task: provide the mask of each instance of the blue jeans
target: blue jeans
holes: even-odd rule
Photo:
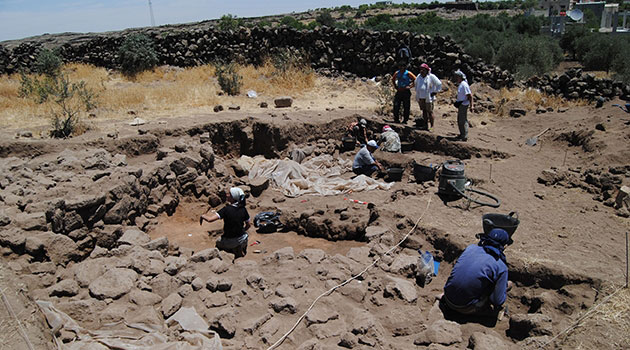
[[[369,176],[373,173],[378,170],[378,167],[374,164],[370,164],[372,165],[364,165],[359,167],[353,168],[353,172],[358,175],[364,175]]]

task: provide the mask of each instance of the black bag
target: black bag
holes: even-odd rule
[[[455,107],[457,108],[461,107],[459,106],[464,102],[462,101],[455,101],[454,104]]]
[[[283,230],[284,226],[279,220],[280,212],[261,212],[255,216],[254,221],[254,226],[257,227],[257,233],[272,233]]]

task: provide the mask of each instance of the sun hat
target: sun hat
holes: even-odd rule
[[[231,188],[230,189],[230,194],[235,201],[239,202],[243,199],[245,195],[243,190],[237,187],[233,187]]]
[[[393,129],[388,125],[384,125],[386,126],[383,126],[382,130],[383,132],[390,131]]]
[[[487,233],[489,234],[480,235],[479,239],[480,238],[482,242],[486,242],[492,245],[504,246],[508,244],[510,240],[509,235],[506,230],[499,228],[494,228]]]
[[[370,140],[369,142],[368,140],[367,146],[373,147],[377,149],[378,147],[378,145],[375,140]]]

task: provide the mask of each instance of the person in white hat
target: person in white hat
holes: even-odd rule
[[[384,172],[383,166],[376,160],[373,158],[372,153],[378,148],[378,144],[373,140],[369,140],[365,146],[361,148],[354,158],[353,167],[352,169],[355,174],[360,175],[364,175],[369,176],[373,173],[379,169]]]
[[[455,106],[458,110],[457,119],[459,131],[459,135],[457,139],[463,141],[467,141],[469,124],[467,119],[468,109],[473,110],[473,99],[470,87],[466,79],[466,75],[459,69],[454,72],[454,81],[458,86]]]
[[[221,219],[224,221],[223,236],[215,243],[217,248],[234,254],[236,258],[245,256],[247,251],[248,239],[247,230],[251,227],[250,217],[245,206],[245,195],[242,189],[235,187],[226,192],[226,197],[228,204],[217,212],[211,214],[207,213],[200,216],[200,226],[204,221],[211,222]]]

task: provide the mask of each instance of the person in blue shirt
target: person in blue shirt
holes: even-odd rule
[[[370,176],[379,169],[384,170],[383,166],[376,160],[374,158],[372,154],[378,147],[376,141],[370,139],[364,147],[362,147],[356,155],[353,162],[353,172],[358,175],[362,175]]]
[[[495,228],[486,234],[481,236],[478,244],[468,246],[457,260],[455,265],[444,287],[444,293],[441,300],[446,307],[461,314],[470,315],[497,315],[506,301],[508,286],[508,270],[503,250],[510,240],[507,232],[500,228]]]
[[[400,122],[399,114],[401,103],[403,107],[403,118],[402,123],[407,123],[410,113],[411,88],[413,88],[415,83],[416,77],[414,74],[406,69],[407,64],[401,61],[398,66],[400,68],[392,75],[392,82],[396,91],[394,98],[393,109],[394,119],[396,123]]]

